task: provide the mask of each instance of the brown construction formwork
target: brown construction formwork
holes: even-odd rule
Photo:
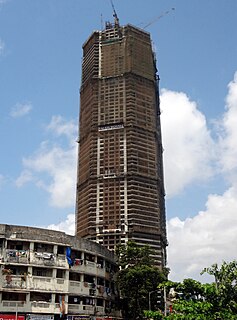
[[[83,64],[80,100],[80,139],[76,213],[77,217],[77,235],[94,240],[113,250],[118,243],[123,243],[129,240],[134,240],[141,245],[149,244],[156,252],[157,261],[161,266],[165,265],[166,234],[161,132],[160,124],[159,99],[155,61],[149,33],[132,26],[128,25],[124,27],[114,27],[93,33],[83,46]]]

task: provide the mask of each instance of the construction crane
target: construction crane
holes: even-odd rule
[[[172,9],[166,11],[157,17],[155,18],[143,27],[143,29],[145,29],[154,23],[158,20],[171,12],[175,10],[174,6],[173,8],[170,8]]]
[[[119,24],[119,19],[116,12],[113,2],[113,0],[110,0],[111,5],[113,10],[114,23],[116,27],[117,26],[118,28]]]

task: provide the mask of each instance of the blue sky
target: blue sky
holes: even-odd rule
[[[158,17],[163,16],[146,29],[151,33],[157,57],[160,77],[162,121],[167,201],[166,201],[169,244],[168,254],[171,278],[179,280],[185,277],[198,277],[201,269],[213,263],[236,258],[237,232],[237,140],[237,63],[237,0],[231,0],[135,0],[113,0],[122,25],[130,23],[141,28]],[[72,0],[0,0],[0,140],[1,146],[0,169],[0,181],[1,223],[51,227],[73,233],[77,140],[78,131],[79,93],[81,71],[82,45],[93,30],[101,29],[101,21],[112,20],[112,10],[109,0],[90,0],[86,1]]]

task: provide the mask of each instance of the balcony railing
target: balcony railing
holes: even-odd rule
[[[31,303],[32,307],[36,308],[40,308],[49,309],[50,307],[50,303],[48,302],[35,302],[35,301]]]
[[[78,304],[69,304],[68,307],[68,313],[78,313],[82,311],[82,306]]]
[[[104,312],[104,307],[102,306],[96,306],[96,312],[103,314]]]
[[[21,275],[16,275],[8,274],[10,275],[5,275],[3,276],[3,280],[2,287],[5,288],[23,289],[26,289],[27,287],[26,279],[24,275],[20,276]]]
[[[54,287],[53,290],[55,290],[57,292],[67,292],[68,290],[68,280],[66,280],[61,278],[57,278],[53,280],[54,285],[53,283]]]
[[[95,310],[95,306],[91,305],[83,305],[83,310],[85,311],[94,312]]]
[[[67,268],[68,266],[65,255],[56,255],[52,253],[44,252],[35,252],[30,254],[30,263],[38,265],[51,266],[55,266]]]
[[[6,249],[6,261],[10,263],[23,263],[25,264],[29,262],[29,250],[20,250],[10,249]]]
[[[32,264],[48,266],[55,266],[56,262],[55,259],[55,255],[53,253],[43,252],[35,252],[30,254],[30,261]]]
[[[16,312],[17,309],[18,311],[19,312],[25,312],[26,310],[26,302],[24,301],[7,301],[3,300],[2,303],[0,301],[0,307],[1,313]]]
[[[81,288],[81,282],[75,281],[71,281],[70,279],[69,284],[69,292],[77,294],[79,293],[79,289]]]
[[[100,264],[92,261],[84,260],[80,260],[80,264],[79,262],[77,265],[76,263],[72,266],[71,271],[76,271],[85,272],[94,273],[101,277],[105,276],[105,268]],[[83,261],[83,263],[81,263],[81,262]],[[78,260],[79,260],[79,259],[75,259]]]
[[[47,313],[47,314],[49,313],[60,314],[60,305],[56,303],[56,304],[50,302],[38,301],[31,301],[31,307],[30,305],[31,312],[34,312],[42,314]],[[65,313],[67,313],[67,304],[65,304]]]
[[[30,279],[29,283],[29,287],[32,289],[47,290],[49,291],[52,290],[53,284],[53,278],[49,277],[34,276]]]
[[[55,266],[67,268],[68,264],[66,258],[66,256],[61,254],[57,255],[54,254],[50,252],[30,252],[28,248],[28,250],[24,250],[6,249],[6,252],[0,254],[0,261],[5,261],[9,263],[29,264],[29,263],[38,265],[51,266]]]
[[[19,308],[23,308],[25,306],[25,302],[23,301],[2,301],[3,307],[12,307],[17,308],[15,307]]]

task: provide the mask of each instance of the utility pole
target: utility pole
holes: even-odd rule
[[[157,290],[153,290],[155,291],[150,291],[148,295],[149,309],[150,311],[151,309],[151,301],[150,297],[152,293],[157,292]]]
[[[18,302],[16,302],[16,311],[15,320],[19,319],[18,318]]]
[[[167,297],[166,292],[166,288],[164,285],[164,314],[166,317],[167,313]]]

